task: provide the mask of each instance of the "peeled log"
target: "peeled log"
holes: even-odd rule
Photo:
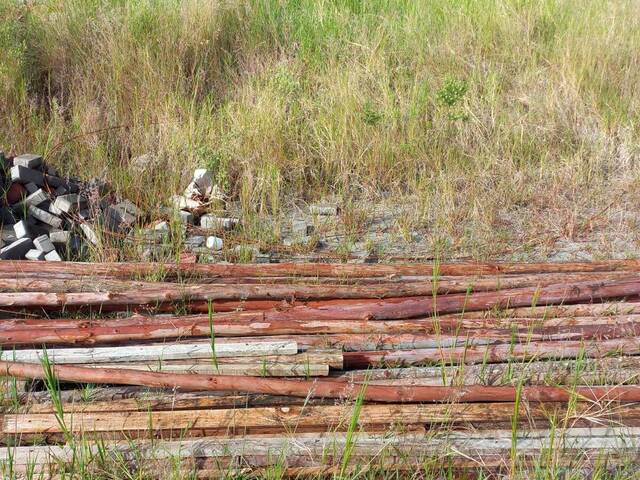
[[[434,265],[430,264],[419,264],[405,265],[399,264],[381,265],[311,263],[247,264],[224,265],[214,264],[138,263],[90,263],[66,262],[57,265],[44,263],[24,261],[5,261],[0,264],[0,272],[11,273],[66,273],[85,276],[99,276],[123,278],[139,278],[146,275],[162,276],[191,275],[223,277],[282,276],[335,277],[372,277],[394,275],[477,275],[587,272],[627,271],[636,272],[640,271],[640,260],[610,260],[597,262],[535,263],[455,263]]]
[[[51,367],[59,380],[89,383],[107,383],[181,389],[185,390],[234,391],[303,397],[352,398],[360,395],[364,400],[401,403],[410,402],[515,402],[518,395],[518,388],[509,386],[477,386],[452,387],[418,386],[413,387],[369,385],[315,380],[292,380],[272,378],[201,375],[197,374],[168,374],[119,369],[107,369],[57,365]],[[634,402],[640,401],[640,386],[589,387],[579,386],[571,389],[543,386],[525,386],[520,391],[522,400],[541,402],[566,402],[576,397],[584,400]],[[0,375],[22,378],[45,378],[45,373],[42,365],[0,361]]]
[[[214,317],[211,326],[207,315],[180,317],[144,317],[138,316],[122,319],[94,320],[14,320],[11,328],[0,321],[0,345],[94,345],[128,341],[156,340],[170,338],[210,337],[212,327],[216,337],[326,334],[396,334],[409,333],[427,335],[442,334],[453,335],[462,341],[466,338],[489,338],[502,341],[519,340],[552,340],[588,338],[634,336],[640,334],[640,317],[633,316],[613,317],[600,321],[591,317],[579,319],[544,320],[540,319],[513,321],[506,319],[495,319],[491,321],[423,319],[382,321],[350,320],[277,320],[265,321],[261,313],[240,313],[231,315],[225,314]]]
[[[547,305],[617,298],[640,295],[640,280],[607,280],[555,285],[545,287],[513,289],[494,292],[483,292],[468,294],[456,294],[433,297],[417,296],[398,297],[371,300],[372,296],[385,296],[383,289],[379,291],[371,287],[289,286],[228,286],[221,290],[216,287],[190,291],[188,286],[177,290],[105,293],[91,292],[60,294],[43,292],[9,293],[0,293],[0,307],[9,308],[41,307],[47,309],[62,309],[68,307],[88,307],[150,305],[180,301],[188,303],[193,300],[206,300],[246,298],[309,298],[315,295],[328,300],[317,303],[318,307],[293,307],[288,312],[291,318],[344,318],[395,319],[468,311],[536,305]],[[344,294],[353,299],[363,294],[366,298],[356,301],[330,300]],[[406,284],[403,293],[410,294],[411,290]],[[285,313],[278,311],[278,315]]]
[[[524,344],[505,344],[481,346],[477,345],[458,347],[415,349],[386,351],[382,350],[370,351],[353,351],[344,353],[344,360],[345,368],[364,368],[371,365],[409,365],[440,362],[444,364],[475,363],[496,363],[505,362],[511,359],[553,359],[576,358],[583,356],[587,358],[602,358],[613,354],[636,355],[640,353],[640,338],[633,338],[611,339],[588,342],[580,341],[531,342]]]

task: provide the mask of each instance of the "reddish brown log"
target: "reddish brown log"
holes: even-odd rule
[[[600,304],[587,304],[525,307],[506,309],[502,313],[505,317],[522,318],[520,317],[539,318],[570,317],[608,317],[617,315],[640,314],[640,301],[634,298],[629,301],[623,302],[608,302]],[[493,315],[489,312],[476,312],[464,316],[469,317],[475,317],[488,316]]]
[[[345,320],[341,319],[297,320],[285,318],[276,318],[276,313],[267,315],[260,311],[240,311],[234,312],[215,313],[212,319],[214,324],[223,327],[219,332],[230,335],[258,334],[263,335],[274,334],[271,329],[289,328],[285,333],[368,333],[449,332],[461,330],[488,329],[503,329],[540,332],[548,328],[567,328],[589,326],[615,326],[640,322],[640,314],[593,317],[528,318],[524,317],[493,317],[457,315],[397,320]],[[128,317],[114,318],[24,318],[0,319],[0,332],[8,330],[41,329],[78,329],[90,334],[92,327],[109,328],[115,333],[124,332],[123,327],[180,328],[209,323],[209,315],[145,315],[135,314]],[[549,330],[553,331],[570,331],[568,330]]]
[[[299,290],[310,286],[311,290],[322,288],[330,289],[338,287],[351,286],[346,292],[363,291],[364,284],[371,297],[418,295],[461,293],[544,286],[579,282],[624,279],[633,279],[640,280],[640,273],[621,272],[543,274],[481,277],[454,277],[448,276],[440,278],[408,276],[341,279],[337,277],[322,277],[313,279],[306,277],[248,277],[232,278],[196,279],[188,285],[182,285],[170,282],[156,282],[94,277],[69,278],[67,273],[61,278],[49,278],[46,274],[26,276],[22,275],[6,278],[0,277],[0,292],[44,292],[53,293],[98,292],[149,291],[161,292],[167,289],[197,293],[201,291],[222,290],[229,288],[243,291],[249,286],[256,285],[255,289],[260,292],[262,287],[300,285]],[[359,294],[358,298],[368,298]],[[334,298],[342,298],[341,294]]]
[[[431,264],[393,265],[335,264],[311,263],[253,264],[224,265],[216,264],[104,263],[84,263],[66,262],[62,264],[52,264],[24,261],[5,261],[0,264],[0,272],[42,273],[69,273],[85,276],[89,275],[128,278],[138,278],[148,275],[160,276],[165,275],[192,275],[226,277],[259,277],[282,276],[337,277],[372,277],[394,275],[479,275],[577,272],[640,271],[640,260],[610,260],[597,262],[549,263],[464,263],[440,264],[435,267]]]
[[[355,301],[351,300],[329,300],[321,302],[307,302],[304,306],[294,307],[286,311],[265,312],[265,319],[278,318],[307,319],[329,319],[333,318],[381,320],[402,319],[441,314],[473,311],[534,305],[548,305],[581,302],[588,302],[636,295],[640,294],[640,282],[634,281],[583,282],[565,285],[553,285],[548,287],[515,289],[496,292],[480,292],[469,295],[457,294],[434,297],[421,297],[387,298],[383,300],[365,299]]]
[[[385,351],[381,350],[371,351],[350,351],[343,354],[345,369],[354,368],[365,368],[371,365],[406,365],[432,363],[440,362],[446,364],[475,363],[499,363],[514,359],[523,360],[534,359],[538,360],[551,359],[577,358],[582,355],[586,358],[602,358],[613,354],[628,355],[636,355],[640,353],[640,338],[606,339],[588,342],[580,341],[556,341],[534,342],[519,344],[476,345],[457,347],[417,349],[401,349]]]
[[[567,319],[566,326],[550,321],[555,324],[547,327],[544,322],[502,324],[499,328],[484,328],[471,321],[440,322],[431,318],[426,319],[386,321],[338,320],[311,321],[279,320],[264,321],[262,313],[239,313],[229,317],[213,317],[213,329],[216,337],[328,334],[414,334],[409,337],[415,340],[430,339],[437,340],[439,334],[442,338],[475,339],[486,339],[492,343],[515,341],[588,339],[628,337],[640,334],[640,324],[633,316],[626,321],[606,322],[600,324],[577,325],[575,319]],[[207,337],[212,333],[208,316],[164,318],[160,317],[134,317],[130,319],[85,321],[79,320],[44,321],[14,320],[19,326],[0,328],[0,345],[36,345],[47,344],[70,345],[92,345],[119,342],[175,338]],[[327,337],[328,343],[335,337]],[[383,337],[372,337],[382,341]]]
[[[364,400],[386,402],[514,402],[519,393],[517,387],[501,386],[481,386],[477,385],[458,387],[371,385],[363,386],[358,384],[326,381],[291,380],[270,378],[203,375],[197,374],[169,374],[120,369],[106,369],[56,365],[52,367],[57,377],[63,381],[135,385],[197,391],[234,391],[303,397],[347,398],[357,396],[360,391]],[[640,386],[597,387],[593,386],[566,389],[558,387],[522,387],[520,394],[523,400],[545,402],[567,402],[576,395],[584,400],[636,402],[640,400]],[[0,375],[22,378],[45,378],[45,373],[42,365],[0,361]]]
[[[329,288],[325,285],[319,286],[264,286],[252,285],[198,288],[192,289],[186,286],[177,290],[103,293],[90,292],[61,294],[41,292],[19,293],[0,293],[0,307],[9,308],[40,307],[50,309],[57,309],[69,307],[87,307],[153,305],[178,301],[189,302],[194,300],[252,298],[260,299],[319,298],[329,299],[343,297],[358,298],[358,302],[350,302],[330,300],[319,302],[320,308],[304,307],[292,308],[288,313],[295,318],[344,318],[399,319],[446,313],[535,305],[547,305],[586,301],[596,301],[640,294],[640,280],[611,280],[607,281],[583,282],[564,285],[554,285],[538,288],[526,288],[468,294],[457,294],[432,297],[419,296],[415,297],[408,294],[420,290],[419,284],[412,287],[405,285],[403,290],[396,289],[391,292],[408,295],[402,298],[392,297],[373,301],[372,296],[385,296],[385,288],[341,286]]]

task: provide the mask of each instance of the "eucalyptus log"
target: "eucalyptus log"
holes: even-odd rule
[[[206,316],[174,317],[133,317],[128,319],[99,321],[69,320],[56,321],[42,320],[7,321],[17,327],[0,326],[0,345],[20,346],[29,345],[94,345],[123,342],[179,338],[208,337],[213,333],[217,337],[326,334],[409,334],[434,336],[433,342],[441,336],[462,339],[489,339],[496,342],[501,341],[556,340],[609,338],[640,335],[640,316],[625,316],[596,319],[592,317],[555,319],[488,319],[454,320],[433,318],[385,321],[345,320],[275,320],[265,321],[262,314],[245,314],[236,317],[215,317],[211,320]],[[64,325],[76,325],[73,327],[58,327]]]
[[[441,386],[404,386],[366,385],[320,380],[294,380],[273,378],[144,372],[136,370],[93,368],[65,365],[53,365],[52,370],[57,378],[64,381],[118,384],[182,389],[189,391],[217,391],[257,393],[305,397],[346,398],[359,396],[365,400],[373,401],[405,403],[418,402],[515,402],[517,397],[525,401],[546,402],[567,402],[573,398],[596,401],[640,402],[640,386],[579,386],[568,388],[545,386],[525,386],[521,388],[509,386],[481,386],[477,385],[460,387]],[[0,361],[0,374],[20,378],[44,378],[46,373],[42,365],[25,363]]]
[[[579,282],[629,279],[640,279],[638,272],[617,272],[544,274],[478,277],[469,276],[463,277],[447,276],[438,278],[409,276],[391,277],[342,279],[338,277],[328,278],[282,277],[216,278],[214,283],[196,279],[188,283],[142,281],[94,277],[66,278],[40,278],[36,273],[32,276],[0,277],[0,293],[21,292],[73,293],[84,292],[124,292],[132,290],[140,292],[162,292],[169,289],[189,295],[196,300],[207,291],[230,292],[230,299],[245,296],[248,290],[249,298],[261,298],[267,295],[262,287],[274,288],[274,297],[323,298],[319,292],[344,287],[328,298],[376,298],[461,293],[544,286]],[[295,290],[286,290],[285,286],[296,287]],[[223,299],[228,297],[214,298]]]
[[[475,262],[438,264],[392,264],[384,265],[313,263],[245,264],[226,265],[218,264],[154,263],[89,263],[67,262],[63,264],[52,264],[24,261],[5,261],[0,264],[0,272],[43,273],[67,273],[84,276],[96,276],[130,278],[150,276],[161,278],[180,276],[246,277],[293,276],[324,277],[371,277],[395,275],[476,275],[593,272],[623,271],[640,272],[640,260],[609,260],[596,262],[506,263],[479,263]]]
[[[227,392],[213,391],[186,392],[182,391],[150,388],[138,386],[104,386],[94,385],[88,391],[84,389],[60,390],[58,394],[63,406],[64,412],[104,412],[174,410],[244,408],[262,406],[282,406],[323,404],[332,400],[311,399],[289,396],[279,396],[260,394],[231,394]],[[47,390],[21,393],[18,399],[20,403],[18,409],[32,413],[56,413],[56,408]],[[5,411],[15,407],[7,402]]]
[[[274,458],[282,459],[284,465],[292,466],[333,464],[340,461],[345,448],[351,448],[353,462],[371,461],[372,456],[408,463],[427,462],[431,459],[442,461],[442,455],[467,458],[477,468],[479,462],[488,456],[499,455],[503,461],[516,443],[520,455],[538,458],[542,450],[552,451],[559,450],[575,460],[575,454],[596,453],[627,453],[636,459],[639,429],[628,427],[608,428],[570,428],[557,433],[547,430],[520,431],[514,436],[510,429],[473,432],[446,432],[430,435],[406,433],[359,433],[355,442],[353,436],[345,432],[305,433],[290,435],[261,435],[224,438],[219,437],[177,440],[140,440],[132,444],[127,441],[87,444],[85,454],[97,456],[99,448],[105,456],[128,459],[147,458],[171,460],[198,458],[214,458],[218,462],[225,459],[236,459],[238,466],[272,466]],[[72,462],[78,455],[77,450],[67,446],[32,446],[0,448],[0,462],[11,462],[16,466],[58,465]]]
[[[323,298],[328,300],[317,302],[311,306],[293,307],[287,311],[290,318],[349,318],[398,319],[467,311],[535,305],[548,305],[626,297],[640,294],[640,280],[604,280],[606,281],[581,282],[535,288],[524,288],[489,292],[443,295],[435,297],[416,296],[394,297],[390,294],[386,299],[385,287],[378,292],[372,287],[363,287],[291,286],[273,286],[267,287],[259,285],[228,286],[224,289],[210,288],[190,292],[188,286],[177,290],[103,293],[88,292],[61,294],[43,292],[9,293],[0,293],[0,308],[11,308],[40,307],[48,309],[63,309],[69,307],[121,307],[135,305],[155,305],[165,303],[223,299],[264,299],[268,298],[289,299]],[[348,297],[352,300],[329,300],[340,296]],[[406,285],[405,295],[411,293],[411,288]],[[276,311],[275,315],[282,315],[286,312]],[[371,299],[380,295],[385,299]]]
[[[369,384],[410,385],[516,385],[521,382],[528,385],[563,385],[582,384],[605,385],[638,384],[640,377],[640,357],[606,357],[594,359],[583,359],[579,366],[575,360],[515,362],[509,363],[447,365],[441,366],[369,369],[336,372],[332,379],[350,382],[362,382],[366,380]]]
[[[136,362],[129,363],[89,364],[87,368],[99,368],[122,369],[170,373],[199,374],[263,377],[312,377],[327,376],[329,372],[329,365],[312,363],[303,364],[297,363],[275,363],[259,365],[252,363],[217,363],[210,362],[206,364],[177,364],[169,362],[164,363],[144,363]]]
[[[219,409],[140,412],[75,412],[67,428],[76,433],[155,431],[170,430],[187,432],[191,430],[216,430],[227,432],[263,428],[279,429],[283,432],[295,432],[297,428],[313,427],[321,431],[347,430],[354,415],[354,406],[350,404],[325,406],[288,406],[235,409]],[[509,421],[515,414],[523,421],[557,419],[572,421],[587,416],[596,416],[602,422],[633,418],[640,418],[640,406],[632,404],[613,405],[608,409],[586,402],[579,402],[574,407],[552,404],[517,405],[513,403],[489,403],[449,405],[435,404],[418,405],[414,404],[378,404],[361,406],[357,420],[359,426],[400,424],[406,426],[428,424],[488,423]],[[24,414],[6,414],[0,418],[0,432],[5,435],[63,433],[64,429],[55,413],[43,414],[28,413]]]
[[[371,365],[412,365],[428,363],[456,364],[463,363],[495,363],[506,362],[510,360],[530,360],[578,358],[601,358],[616,354],[621,355],[640,355],[640,338],[609,339],[588,342],[580,341],[556,341],[534,342],[518,344],[470,345],[461,347],[455,346],[443,348],[407,349],[364,351],[349,351],[344,353],[344,360],[345,368],[364,368]]]
[[[144,361],[152,360],[157,361],[177,359],[197,358],[232,357],[246,357],[268,355],[292,355],[297,353],[297,346],[295,342],[283,342],[275,341],[255,342],[245,341],[230,343],[224,342],[204,343],[125,346],[89,348],[71,348],[51,349],[47,350],[47,355],[51,362],[60,363],[102,363]],[[40,362],[44,356],[43,350],[17,350],[0,352],[0,359],[11,360],[26,362]]]

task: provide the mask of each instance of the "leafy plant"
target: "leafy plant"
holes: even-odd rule
[[[462,80],[451,79],[447,79],[442,88],[438,91],[437,96],[438,102],[442,105],[448,107],[455,107],[463,98],[468,90],[468,86],[466,82]]]

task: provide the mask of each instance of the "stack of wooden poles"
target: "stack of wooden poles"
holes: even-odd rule
[[[362,264],[262,264],[256,265],[184,264],[112,264],[0,262],[0,374],[16,385],[15,379],[41,379],[48,389],[29,381],[30,390],[4,394],[0,426],[6,447],[0,448],[0,465],[11,463],[12,471],[43,470],[58,472],[75,459],[76,450],[69,445],[69,434],[83,436],[90,452],[131,460],[131,468],[143,469],[138,456],[149,458],[153,469],[176,462],[205,476],[218,470],[259,472],[277,459],[289,473],[333,474],[337,470],[380,467],[413,468],[429,459],[437,466],[449,465],[458,468],[513,468],[514,456],[525,464],[540,461],[542,451],[554,451],[554,461],[575,467],[605,454],[613,460],[637,455],[636,443],[640,438],[640,334],[640,262],[628,260],[587,263],[366,265]],[[565,428],[561,437],[551,434],[560,422]]]

